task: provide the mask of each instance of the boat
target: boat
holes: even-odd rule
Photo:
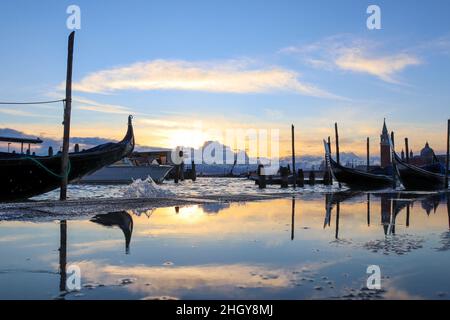
[[[26,199],[51,191],[60,187],[62,178],[61,171],[61,162],[62,154],[58,153],[52,156],[42,156],[8,153],[0,153],[0,201],[13,201]],[[84,176],[96,171],[105,166],[111,165],[121,159],[130,155],[134,148],[135,144],[132,122],[132,116],[129,116],[127,133],[121,142],[114,143],[107,143],[85,150],[79,152],[69,153],[69,168],[67,174],[69,182],[75,182],[79,180]]]
[[[394,157],[394,163],[398,173],[400,179],[402,184],[406,190],[428,191],[433,190],[440,190],[445,189],[445,174],[440,173],[435,170],[436,166],[428,167],[419,167],[408,163],[402,160],[397,154],[394,150],[392,150]]]
[[[332,159],[328,146],[328,142],[324,141],[325,150],[326,158],[329,167],[334,178],[340,183],[346,184],[350,188],[367,190],[380,189],[385,188],[392,187],[393,183],[392,177],[386,174],[381,174],[363,171],[352,168],[345,167],[341,165]]]
[[[128,184],[138,179],[144,180],[150,177],[155,183],[162,183],[168,174],[174,167],[170,165],[148,164],[144,165],[136,165],[128,158],[124,158],[118,162],[100,169],[97,171],[84,177],[80,181],[80,183],[85,184]]]

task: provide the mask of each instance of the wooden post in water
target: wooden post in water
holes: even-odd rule
[[[391,134],[392,150],[391,160],[392,166],[392,175],[393,185],[393,189],[396,189],[396,178],[395,171],[394,158],[395,146],[394,133],[392,130]]]
[[[179,183],[180,171],[180,166],[181,165],[177,164],[174,169],[175,170],[174,175],[174,183],[177,184]]]
[[[70,128],[71,115],[72,95],[72,76],[73,58],[73,54],[75,31],[74,31],[69,35],[68,44],[67,71],[66,80],[66,94],[64,106],[64,119],[63,123],[64,127],[63,142],[63,146],[61,160],[61,177],[60,200],[66,200],[67,198],[68,171],[69,167],[69,155],[68,157],[69,150]]]
[[[338,125],[336,121],[335,126],[335,131],[336,147],[336,160],[338,164],[340,164],[340,160],[339,147],[339,140],[338,129]]]
[[[196,181],[196,165],[194,160],[192,160],[191,165],[191,179],[192,181]]]
[[[257,174],[258,172],[258,181],[259,189],[265,189],[266,187],[266,178],[264,170],[264,166],[261,164],[259,164]]]
[[[370,193],[368,193],[367,196],[367,225],[370,226]]]
[[[180,164],[179,179],[182,181],[184,181],[184,172],[185,166],[184,161]]]
[[[309,174],[309,181],[308,181],[310,185],[315,185],[315,173],[313,169],[312,169]]]
[[[370,168],[370,141],[368,136],[367,138],[367,172],[369,172]]]
[[[304,187],[304,174],[303,169],[298,169],[297,175],[298,179],[298,183],[299,187]]]
[[[449,184],[449,180],[448,176],[449,174],[450,156],[450,119],[448,120],[447,135],[447,148],[446,159],[445,178],[445,186],[448,190]]]
[[[406,158],[406,162],[409,163],[409,142],[407,136],[405,139],[405,144]]]
[[[281,188],[288,188],[289,172],[288,168],[286,167],[280,167],[281,183]]]
[[[294,130],[294,126],[292,123],[291,130],[292,149],[292,164],[293,182],[293,188],[296,189],[296,181],[297,183],[295,160],[295,141]]]

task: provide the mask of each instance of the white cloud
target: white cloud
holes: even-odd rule
[[[397,78],[397,75],[408,67],[421,64],[421,60],[413,54],[408,52],[403,52],[391,54],[386,54],[380,53],[380,44],[355,38],[347,35],[337,35],[317,42],[298,47],[292,46],[282,49],[278,52],[283,53],[297,55],[307,64],[313,67],[328,70],[341,70],[368,74],[377,77],[386,82],[393,83],[400,83]]]
[[[55,118],[55,116],[54,115],[50,115],[34,113],[18,109],[5,108],[1,107],[3,108],[0,108],[0,113],[1,113],[13,116],[23,117],[27,117],[46,118]]]
[[[136,114],[136,112],[127,107],[116,105],[100,103],[92,100],[80,97],[74,97],[73,100],[75,103],[77,108],[81,110],[91,111],[112,114],[125,114],[127,115],[132,114]]]
[[[248,61],[233,60],[222,62],[191,62],[179,60],[155,60],[135,63],[127,66],[108,69],[92,73],[73,85],[74,90],[91,93],[107,93],[122,90],[139,90],[143,91],[158,90],[175,90],[198,91],[222,93],[261,93],[281,91],[288,91],[310,96],[326,98],[339,98],[334,95],[315,86],[298,80],[300,76],[297,72],[279,67],[252,68]]]
[[[417,57],[404,53],[388,56],[376,57],[368,57],[360,48],[352,48],[345,51],[339,56],[336,58],[335,63],[340,69],[352,71],[354,72],[365,73],[375,76],[387,82],[394,83],[399,83],[395,78],[395,75],[409,66],[419,65],[421,62]]]

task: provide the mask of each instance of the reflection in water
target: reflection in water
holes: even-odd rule
[[[448,225],[449,231],[445,232],[441,235],[440,244],[442,245],[436,250],[441,251],[446,251],[450,250],[450,197],[448,198],[447,199],[447,207]]]
[[[374,202],[371,197],[379,198],[381,221],[381,225],[385,236],[396,234],[397,218],[404,210],[406,214],[405,221],[406,228],[410,228],[410,222],[411,209],[416,201],[420,202],[421,206],[428,217],[432,211],[436,213],[441,202],[446,202],[448,207],[450,207],[450,199],[446,193],[428,195],[420,194],[404,194],[386,193],[372,194],[368,193],[366,202],[367,206],[367,226],[370,227],[371,223],[371,202]],[[348,202],[351,203],[361,195],[358,193],[353,193],[341,192],[343,193],[325,194],[325,216],[323,228],[329,227],[331,223],[332,212],[334,207],[336,208],[335,231],[335,239],[339,239],[339,224],[341,209],[341,204]],[[449,228],[450,230],[450,208],[449,209]]]
[[[291,240],[294,240],[294,233],[295,217],[295,197],[292,197],[292,213],[291,230]]]
[[[60,279],[59,288],[60,292],[62,292],[66,291],[66,282],[67,274],[66,276],[67,254],[67,222],[66,220],[62,220],[61,222],[60,220],[60,236],[59,259]]]
[[[204,204],[201,206],[204,212],[208,214],[216,214],[230,207],[230,204],[228,203],[206,203],[208,204]]]
[[[33,271],[30,277],[35,277],[35,287],[39,288],[43,274],[41,270],[60,270],[49,282],[53,289],[42,289],[35,297],[41,297],[55,290],[59,281],[60,298],[71,299],[81,295],[85,298],[151,298],[165,296],[190,299],[269,298],[368,298],[368,290],[359,291],[365,282],[365,266],[374,262],[383,266],[383,272],[390,277],[383,280],[384,293],[375,293],[372,298],[436,297],[436,290],[446,291],[450,284],[446,277],[450,263],[448,259],[450,248],[450,201],[445,194],[359,193],[340,192],[321,195],[300,195],[290,198],[235,204],[212,203],[136,211],[130,210],[96,215],[90,220],[75,219],[69,223],[64,220],[59,222],[59,267],[57,263],[54,235],[57,231],[53,223],[26,224],[19,220],[0,224],[0,254],[14,260],[16,254],[21,255],[17,261],[0,260],[0,297],[8,297],[8,291],[2,288],[20,275],[3,275],[10,269]],[[82,291],[76,294],[66,293],[66,269],[68,259],[82,269]],[[51,238],[40,241],[19,240],[37,227],[48,228],[34,234],[51,234]],[[120,249],[124,239],[111,239],[111,235],[118,232],[104,227],[119,227],[125,236],[125,254]],[[11,253],[10,246],[1,245],[11,240],[18,252]],[[70,258],[67,253],[68,230],[70,233]],[[14,284],[21,289],[31,282],[21,281],[28,284]],[[133,235],[133,252],[128,250]],[[26,263],[24,257],[32,257]],[[443,276],[444,280],[434,279]]]
[[[406,209],[407,209],[406,214],[406,227],[409,228],[410,222],[410,205],[408,202]]]
[[[380,203],[381,213],[381,225],[383,226],[384,234],[387,235],[390,233],[391,219],[391,200],[385,195],[381,195]]]
[[[129,248],[132,234],[133,230],[133,220],[131,216],[125,211],[121,211],[117,212],[113,212],[105,214],[100,214],[93,217],[91,221],[104,226],[111,227],[119,227],[124,234],[125,238],[125,246],[126,254],[129,254]]]

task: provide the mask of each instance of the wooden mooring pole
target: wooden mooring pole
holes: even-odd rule
[[[394,137],[394,133],[392,130],[391,134],[392,150],[391,160],[392,168],[392,176],[393,184],[392,186],[395,191],[397,185],[396,180],[395,167],[394,162],[395,143]]]
[[[369,172],[370,168],[370,141],[368,136],[367,138],[367,172]]]
[[[447,133],[447,148],[446,159],[445,178],[445,186],[448,190],[449,184],[449,180],[448,176],[449,174],[450,156],[450,119],[448,120]]]
[[[405,146],[406,158],[406,162],[409,163],[409,142],[407,136],[405,139]]]
[[[68,42],[67,72],[66,79],[66,96],[64,106],[64,119],[63,123],[64,127],[63,142],[62,154],[61,159],[61,177],[60,200],[67,200],[67,191],[69,163],[69,157],[68,155],[69,151],[70,129],[71,114],[72,94],[72,76],[73,58],[73,54],[75,31],[74,31],[69,35]]]
[[[335,126],[335,132],[336,148],[336,160],[339,165],[340,163],[340,159],[339,146],[339,142],[338,125],[336,121]]]
[[[295,141],[294,130],[294,126],[292,123],[291,130],[292,149],[292,165],[293,183],[293,188],[296,189],[296,185],[297,179],[295,161]]]
[[[264,167],[261,163],[260,165],[259,163],[257,172],[258,174],[258,183],[259,189],[265,189],[266,187],[266,178],[265,174]]]

